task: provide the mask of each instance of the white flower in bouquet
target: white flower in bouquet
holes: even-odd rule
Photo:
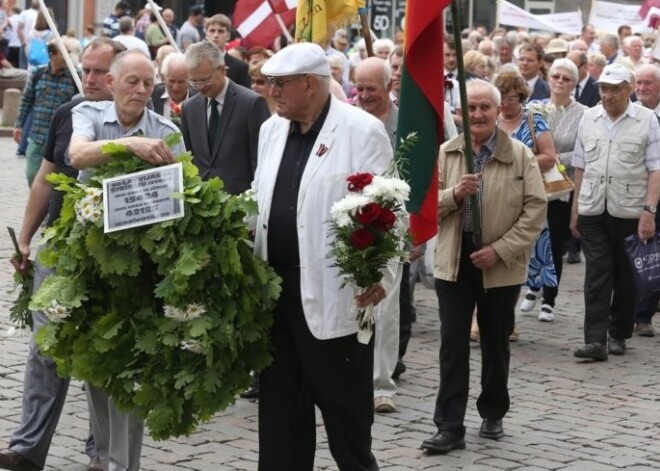
[[[347,227],[351,222],[351,216],[354,216],[360,208],[372,202],[369,198],[360,194],[352,193],[348,193],[345,197],[333,204],[331,208],[331,219],[340,227]]]
[[[197,354],[202,354],[203,352],[203,348],[201,342],[196,340],[192,340],[188,341],[182,341],[180,344],[180,349],[190,351]]]
[[[84,223],[90,222],[95,224],[102,216],[102,193],[99,189],[93,188],[88,188],[85,190],[86,196],[75,203],[75,210],[78,221]]]
[[[178,322],[184,322],[192,320],[198,318],[206,312],[205,306],[195,303],[189,305],[184,309],[180,309],[176,307],[169,305],[164,305],[164,316],[168,318],[172,319]]]
[[[55,323],[64,321],[69,315],[71,311],[62,305],[57,302],[57,300],[52,300],[51,306],[47,307],[44,311],[47,317],[50,321]]]
[[[404,181],[397,178],[378,176],[374,176],[372,182],[364,188],[363,193],[365,196],[377,199],[394,200],[401,202],[408,200],[410,189],[409,185]]]

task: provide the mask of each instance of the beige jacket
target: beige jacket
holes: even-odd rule
[[[483,169],[482,238],[483,246],[491,245],[501,259],[492,267],[483,271],[484,288],[490,288],[522,284],[526,280],[531,248],[545,223],[547,202],[541,175],[536,159],[525,145],[510,138],[505,132],[498,129],[493,156]],[[467,171],[464,150],[464,133],[442,145],[440,155],[439,210],[439,229],[436,247],[434,277],[448,281],[456,281],[458,275],[462,236],[463,204],[457,204],[453,197],[453,188]]]

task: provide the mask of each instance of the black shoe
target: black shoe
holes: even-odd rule
[[[400,376],[402,374],[408,369],[401,359],[399,359],[396,364],[392,375],[392,379],[398,379]]]
[[[240,398],[245,399],[258,399],[260,390],[258,384],[253,383],[247,390],[240,394]]]
[[[503,437],[504,433],[503,430],[502,419],[491,419],[485,418],[482,422],[479,432],[479,436],[483,438],[487,438],[496,440]]]
[[[423,441],[421,448],[429,453],[446,453],[454,449],[465,449],[465,444],[464,437],[448,431],[441,431],[429,439]]]
[[[17,452],[10,450],[0,451],[0,469],[15,471],[37,471],[43,469],[38,466]]]
[[[609,353],[613,355],[624,355],[626,348],[626,340],[621,340],[614,338],[610,338],[609,343]]]
[[[596,342],[587,344],[579,348],[574,351],[574,356],[578,358],[591,359],[597,361],[606,361],[608,357],[607,351],[604,345],[600,343]]]
[[[570,264],[574,264],[581,263],[581,259],[580,254],[579,252],[569,251],[567,256],[566,263]]]

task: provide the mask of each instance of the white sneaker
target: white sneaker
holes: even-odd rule
[[[543,304],[541,308],[541,310],[538,316],[539,321],[546,322],[550,322],[554,321],[555,317],[553,307],[547,304]]]
[[[525,312],[531,312],[534,307],[540,295],[540,291],[528,290],[523,300],[520,305],[520,311]]]

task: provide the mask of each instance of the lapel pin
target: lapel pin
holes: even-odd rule
[[[316,153],[316,156],[320,157],[324,155],[328,150],[328,147],[324,144],[320,144],[319,148]]]

